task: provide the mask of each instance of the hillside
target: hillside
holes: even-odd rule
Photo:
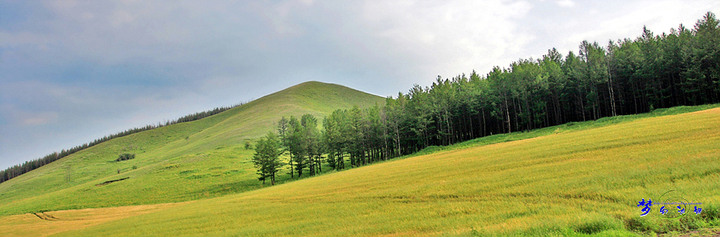
[[[315,82],[306,82],[266,96],[222,113],[196,121],[177,124],[114,139],[81,151],[6,182],[0,184],[0,215],[14,214],[40,211],[175,202],[218,196],[260,188],[261,184],[257,180],[250,159],[252,151],[243,148],[243,141],[256,138],[274,129],[275,123],[282,116],[298,116],[309,113],[321,118],[336,109],[351,108],[354,104],[363,107],[385,102],[383,98],[338,85]],[[136,159],[119,162],[114,161],[121,153],[135,153]],[[106,185],[101,183],[126,178],[127,179]]]
[[[587,234],[632,235],[638,231],[662,232],[720,225],[720,164],[716,161],[720,154],[720,107],[702,111],[666,116],[632,119],[597,127],[579,124],[584,129],[565,131],[559,128],[551,135],[516,141],[455,149],[376,164],[258,190],[216,198],[176,204],[50,212],[40,215],[66,221],[47,221],[30,214],[0,217],[1,234],[21,234],[36,235],[61,232],[61,236],[142,236],[160,233],[167,235],[245,235],[252,236],[275,235],[458,235],[467,236],[479,234],[526,235],[566,235]],[[658,203],[667,191],[676,192],[685,201],[702,203],[703,212],[699,216],[688,210],[688,216],[675,219],[661,217],[657,204],[648,216],[642,218],[638,201],[649,198]]]

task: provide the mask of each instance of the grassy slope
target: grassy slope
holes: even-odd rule
[[[594,121],[576,122],[571,122],[559,125],[527,131],[523,131],[506,134],[499,134],[475,139],[448,146],[432,146],[411,155],[412,156],[429,154],[444,150],[450,150],[499,143],[501,142],[514,141],[550,135],[564,132],[575,131],[606,126],[626,122],[633,121],[638,119],[663,116],[694,112],[720,107],[720,104],[707,104],[709,105],[691,106],[679,106],[668,108],[657,109],[648,113],[629,115],[624,115],[612,117],[605,117]]]
[[[625,228],[660,231],[674,228],[720,226],[720,220],[701,221],[709,215],[719,218],[720,184],[720,108],[703,111],[659,117],[633,118],[604,126],[568,131],[562,131],[542,137],[460,149],[453,149],[359,168],[239,194],[198,201],[62,233],[69,236],[169,235],[370,235],[396,234],[401,235],[471,235],[476,233],[507,234],[571,234],[575,233],[630,234]],[[644,197],[656,200],[668,190],[675,190],[689,201],[704,203],[702,216],[695,216],[692,212],[685,218],[670,220],[659,218],[657,205],[649,216],[641,218],[637,202]]]
[[[383,98],[336,85],[316,82],[307,82],[264,97],[214,116],[196,121],[168,126],[115,139],[84,150],[21,176],[0,184],[0,215],[14,214],[41,211],[173,202],[198,199],[251,190],[263,187],[256,179],[255,171],[250,161],[253,151],[243,149],[243,140],[256,138],[273,129],[280,116],[301,115],[309,112],[320,118],[339,108],[350,108],[354,105],[367,106],[377,103],[385,103]],[[120,162],[113,162],[123,152],[136,153],[136,159]],[[125,177],[131,177],[126,180],[102,186],[96,184]]]

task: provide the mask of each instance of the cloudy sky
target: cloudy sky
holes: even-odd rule
[[[682,23],[690,27],[708,11],[720,13],[720,4],[717,0],[679,1],[580,1],[574,0],[497,1],[334,1],[293,0],[287,1],[15,1],[0,0],[0,169],[130,128],[152,124],[196,112],[249,101],[302,82],[312,80],[341,84],[381,96],[387,96],[407,91],[413,84],[428,86],[438,75],[449,77],[474,70],[485,75],[495,65],[504,66],[520,58],[539,57],[555,46],[563,54],[576,50],[582,40],[597,41],[604,45],[609,39],[634,38],[640,35],[643,25],[657,33],[666,32]]]

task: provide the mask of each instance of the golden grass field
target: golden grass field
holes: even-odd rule
[[[52,211],[38,213],[9,216],[4,218],[0,224],[0,236],[48,236],[62,232],[81,229],[100,224],[125,218],[132,216],[150,213],[161,210],[186,204],[188,203],[166,203],[168,204],[145,205],[104,208],[74,210]]]
[[[157,236],[196,235],[219,236],[283,236],[288,235],[323,236],[514,235],[600,235],[621,236],[719,227],[720,221],[720,107],[697,112],[639,119],[606,126],[563,132],[530,139],[444,151],[385,162],[247,192],[185,203],[47,212],[57,220],[43,220],[32,214],[0,216],[0,236],[40,236],[54,234],[61,236]],[[701,216],[691,213],[676,219],[663,218],[655,206],[648,216],[640,217],[639,200],[651,198],[655,200],[670,189],[691,201],[703,203]]]

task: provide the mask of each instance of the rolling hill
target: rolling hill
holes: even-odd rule
[[[254,139],[274,129],[281,116],[300,116],[307,113],[313,114],[320,119],[334,110],[350,108],[354,105],[365,107],[384,102],[384,98],[337,85],[317,82],[306,82],[269,95],[213,116],[195,121],[167,126],[114,139],[89,148],[0,184],[0,215],[4,215],[53,210],[74,209],[174,202],[200,199],[261,188],[262,184],[258,182],[250,158],[254,152],[243,148],[244,141]],[[136,159],[119,162],[114,161],[122,153],[136,153]]]
[[[215,198],[180,203],[48,212],[0,217],[0,235],[35,235],[56,234],[68,236],[226,235],[241,236],[324,235],[338,236],[361,235],[456,235],[463,236],[486,235],[588,235],[632,236],[640,232],[661,232],[720,226],[720,162],[720,107],[701,111],[656,117],[622,116],[610,120],[578,123],[559,126],[530,135],[548,134],[534,138],[490,144],[489,139],[503,140],[513,139],[503,135],[477,139],[474,146],[467,144],[429,154],[404,158],[252,191]],[[697,215],[688,209],[687,215],[678,218],[666,218],[659,214],[660,203],[669,191],[689,202],[701,202],[702,213]],[[648,216],[640,217],[641,207],[636,206],[641,199],[651,199],[657,202]],[[698,233],[717,234],[719,230],[706,229]]]
[[[332,171],[316,177],[287,182],[287,175],[279,177],[282,184],[265,188],[257,180],[250,160],[253,151],[242,148],[245,140],[256,138],[271,129],[279,117],[307,113],[322,116],[337,108],[348,108],[354,104],[366,106],[384,102],[382,98],[332,84],[310,82],[298,85],[213,116],[191,122],[177,124],[114,139],[74,154],[0,185],[0,236],[41,236],[57,234],[63,236],[230,235],[256,236],[279,235],[410,235],[581,235],[592,234],[622,236],[651,232],[683,231],[720,226],[720,181],[720,109],[715,105],[662,109],[646,114],[611,117],[593,121],[571,123],[524,132],[488,136],[445,147],[430,147],[414,155],[339,172]],[[696,215],[688,205],[687,215],[677,218],[667,218],[658,213],[662,200],[701,202],[702,213]],[[636,206],[641,199],[651,199],[657,202],[648,216],[640,217],[641,207]],[[137,153],[136,159],[114,162],[119,153]],[[667,199],[668,192],[680,198]],[[720,233],[716,228],[707,233]]]

